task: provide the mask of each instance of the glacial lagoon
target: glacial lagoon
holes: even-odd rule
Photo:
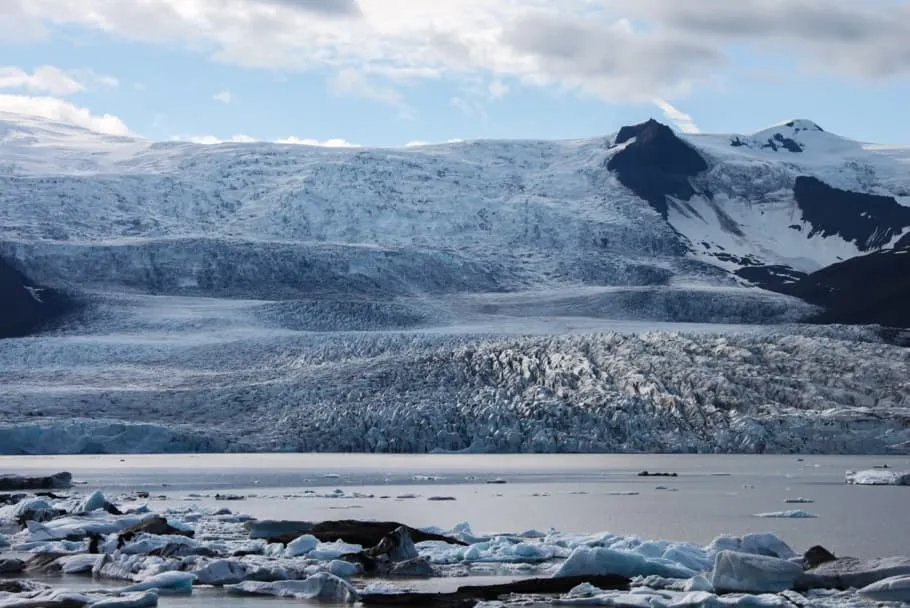
[[[619,535],[707,544],[719,535],[773,532],[799,553],[819,543],[840,556],[873,557],[907,554],[906,511],[910,488],[845,485],[844,471],[886,466],[894,470],[910,470],[910,456],[693,455],[530,455],[462,454],[401,455],[284,453],[256,454],[17,456],[0,458],[0,471],[28,475],[71,471],[75,484],[72,491],[87,493],[98,488],[111,498],[148,491],[147,505],[154,512],[188,507],[232,510],[258,518],[317,521],[347,519],[400,521],[413,527],[452,530],[467,523],[474,535],[558,531],[565,534],[609,532]],[[159,606],[277,606],[298,601],[224,596],[222,591],[201,588],[191,596],[161,596]],[[408,583],[413,589],[446,590],[462,584],[481,582],[491,575],[518,577],[520,570],[497,570],[492,563],[487,570],[473,569],[468,576]],[[87,577],[46,580],[73,589],[98,587]],[[813,518],[766,518],[757,515],[799,509]],[[677,474],[671,477],[639,476],[642,471]]]

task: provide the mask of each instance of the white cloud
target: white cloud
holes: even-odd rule
[[[656,97],[653,101],[661,110],[666,118],[674,124],[684,133],[691,134],[696,134],[701,132],[691,116],[683,112],[664,99]]]
[[[432,0],[147,0],[132,2],[122,0],[3,0],[0,13],[8,30],[41,32],[48,23],[75,25],[138,41],[181,45],[234,65],[272,70],[318,70],[333,73],[332,88],[341,93],[358,95],[402,109],[407,105],[399,85],[409,80],[435,78],[514,80],[531,86],[555,86],[612,101],[675,99],[701,83],[711,83],[719,69],[730,62],[733,47],[771,54],[785,53],[797,63],[808,64],[841,78],[900,78],[910,75],[910,3],[903,0],[701,0],[694,2],[663,0]],[[497,85],[483,94],[495,96],[505,90]]]
[[[45,65],[37,68],[30,74],[21,68],[12,66],[0,67],[0,89],[23,89],[31,91],[48,93],[63,96],[85,91],[85,86],[59,68]]]
[[[384,103],[398,109],[401,116],[410,116],[410,110],[401,93],[392,87],[384,87],[371,82],[362,71],[352,68],[344,68],[331,80],[331,87],[336,94],[345,95],[351,95]]]
[[[20,67],[12,66],[0,66],[0,89],[17,89],[35,92],[48,93],[55,96],[65,96],[82,92],[90,88],[111,88],[119,85],[119,81],[112,76],[98,74],[90,69],[82,69],[66,71],[54,66],[44,65],[38,67],[31,73]]]
[[[104,134],[117,135],[129,135],[129,130],[120,118],[110,114],[96,115],[86,108],[80,107],[61,99],[50,97],[39,97],[20,95],[0,94],[0,111],[44,118],[53,121],[71,124]]]
[[[458,109],[467,116],[472,117],[479,117],[485,120],[488,116],[484,107],[483,104],[477,101],[456,96],[450,99],[449,104]]]
[[[499,79],[494,79],[488,86],[488,90],[491,96],[495,99],[501,98],[508,94],[510,87]]]
[[[87,89],[117,88],[120,84],[119,79],[110,75],[100,74],[89,68],[84,68],[80,69],[72,70],[68,73]]]
[[[233,100],[233,96],[231,92],[227,90],[223,90],[214,94],[212,97],[215,101],[218,101],[225,104],[230,104]]]

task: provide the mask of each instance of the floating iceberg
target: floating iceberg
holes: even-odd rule
[[[885,469],[868,469],[870,470],[852,471],[847,471],[845,475],[845,483],[855,485],[889,485],[906,486],[910,485],[910,471],[898,472]]]
[[[240,595],[269,595],[279,597],[288,597],[312,600],[316,599],[348,603],[354,603],[358,596],[356,589],[349,583],[338,577],[327,573],[320,573],[303,580],[292,580],[272,582],[247,581],[239,584],[226,587],[229,593]]]
[[[755,514],[755,517],[764,518],[802,519],[816,518],[817,516],[803,510],[786,510],[782,511],[761,513]]]

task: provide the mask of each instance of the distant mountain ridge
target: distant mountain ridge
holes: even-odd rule
[[[404,149],[331,149],[258,143],[208,146],[100,135],[47,121],[4,114],[0,116],[0,255],[26,272],[30,281],[68,290],[128,289],[162,294],[279,299],[345,294],[380,298],[448,293],[506,292],[564,285],[647,286],[698,284],[731,287],[753,285],[829,307],[829,320],[839,320],[837,296],[809,297],[801,282],[811,275],[816,283],[839,272],[816,273],[847,260],[891,249],[910,232],[910,149],[887,148],[841,139],[808,120],[792,120],[751,135],[680,135],[653,119],[607,137],[570,141],[479,141]],[[873,305],[862,317],[870,322],[910,323],[899,314],[879,318]]]

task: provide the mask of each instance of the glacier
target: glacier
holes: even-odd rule
[[[229,451],[532,452],[906,452],[910,443],[909,355],[875,327],[802,324],[822,308],[750,280],[750,271],[778,273],[784,283],[878,248],[886,252],[910,232],[903,210],[910,209],[909,151],[848,141],[805,121],[791,121],[752,135],[669,135],[708,167],[667,198],[665,216],[606,167],[620,155],[645,146],[647,124],[628,140],[610,136],[568,141],[473,141],[403,149],[337,149],[257,143],[208,146],[102,135],[40,119],[0,113],[0,258],[35,285],[58,290],[80,304],[66,319],[29,336],[0,340],[0,454]],[[837,222],[808,214],[794,187],[808,177],[843,190],[846,201]],[[879,196],[883,215],[870,229],[856,204]],[[872,231],[858,236],[844,224]]]

